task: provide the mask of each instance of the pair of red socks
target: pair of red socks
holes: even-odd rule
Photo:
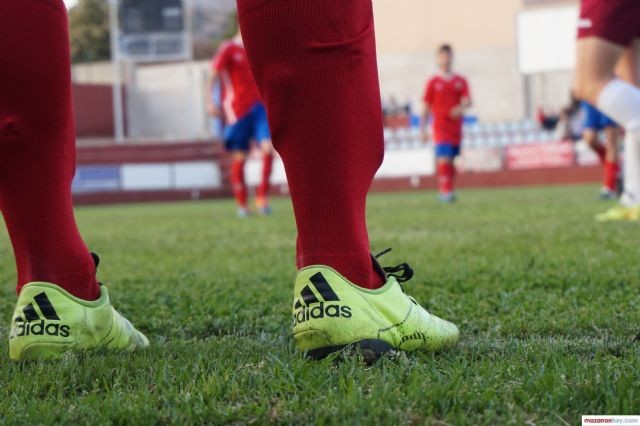
[[[248,192],[245,177],[245,159],[233,159],[231,165],[230,178],[234,196],[239,207],[247,209]],[[272,171],[273,160],[273,156],[270,152],[269,154],[264,154],[262,158],[262,176],[261,181],[256,190],[256,196],[261,202],[265,200],[268,195],[270,186],[270,179]]]

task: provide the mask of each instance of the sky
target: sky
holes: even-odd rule
[[[67,8],[71,7],[78,1],[76,0],[64,0],[65,4],[66,4]]]

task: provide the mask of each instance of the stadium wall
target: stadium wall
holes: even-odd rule
[[[73,84],[73,96],[74,112],[76,123],[76,134],[78,138],[99,138],[104,137],[109,138],[113,138],[114,134],[114,126],[112,102],[113,96],[112,85],[90,84]]]
[[[205,102],[204,95],[208,61],[199,62],[142,66],[129,70],[126,101],[128,132],[128,137],[173,140],[207,139],[212,133],[212,127],[204,108]],[[540,106],[554,111],[566,103],[572,76],[571,72],[551,73],[524,78],[518,71],[516,50],[510,47],[460,52],[457,57],[458,68],[470,81],[474,103],[471,113],[484,122],[519,121]],[[436,65],[432,54],[412,54],[381,54],[379,58],[379,70],[383,100],[393,96],[401,102],[410,101],[415,112],[419,112],[426,79],[435,72]],[[101,110],[112,108],[110,99],[105,98],[96,107]],[[94,74],[78,72],[85,77]],[[92,79],[81,79],[86,85]]]
[[[524,81],[517,69],[517,54],[514,48],[487,49],[459,52],[456,56],[456,69],[469,80],[473,99],[471,113],[483,121],[495,122],[520,120],[526,116],[524,89]],[[379,69],[383,101],[393,96],[403,102],[410,102],[417,113],[421,110],[423,93],[427,79],[437,71],[433,52],[426,54],[409,53],[405,54],[380,54],[379,59]]]
[[[101,204],[108,203],[205,199],[231,196],[230,184],[227,178],[230,160],[219,143],[192,142],[175,144],[149,144],[95,147],[85,147],[78,150],[78,168],[73,184],[74,199],[77,204]],[[542,143],[510,146],[506,148],[475,148],[466,150],[461,159],[459,187],[467,188],[582,183],[600,181],[601,171],[594,156],[587,151],[581,152],[569,143]],[[389,148],[373,185],[373,191],[389,191],[436,188],[433,147],[428,146]],[[284,169],[281,160],[276,159],[272,181],[275,195],[286,195],[288,191]],[[254,152],[247,165],[247,181],[253,191],[260,178],[260,166],[259,152]]]

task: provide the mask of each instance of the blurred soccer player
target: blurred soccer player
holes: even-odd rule
[[[577,96],[591,103],[625,129],[625,159],[624,192],[621,198],[621,204],[596,217],[599,221],[620,220],[640,220],[640,90],[637,86],[640,82],[638,60],[640,60],[640,0],[582,0],[578,34],[576,90]]]
[[[450,45],[445,44],[438,49],[437,59],[440,72],[428,80],[423,98],[424,108],[421,125],[422,136],[425,142],[429,141],[428,124],[430,115],[433,116],[433,130],[436,149],[436,156],[437,174],[439,189],[439,198],[442,202],[449,203],[456,201],[454,189],[454,180],[456,172],[454,163],[455,159],[460,153],[462,134],[463,118],[465,110],[470,107],[471,103],[468,83],[465,78],[453,72],[453,51]]]
[[[601,198],[607,200],[618,198],[618,179],[620,170],[618,159],[618,146],[619,128],[615,122],[594,107],[588,103],[583,101],[581,104],[584,118],[584,123],[583,139],[598,156],[604,168],[604,177],[603,186],[601,190]],[[604,145],[600,140],[600,132],[604,133]]]
[[[233,39],[223,43],[212,60],[210,76],[207,87],[208,111],[213,116],[224,116],[226,124],[224,135],[225,148],[232,154],[231,181],[238,206],[238,216],[247,217],[250,213],[247,203],[247,190],[244,171],[246,158],[250,148],[250,143],[253,139],[259,144],[263,156],[262,179],[256,191],[256,203],[259,213],[266,215],[271,212],[267,199],[273,160],[273,148],[266,113],[248,63],[240,32]],[[213,102],[213,88],[218,82],[222,82],[222,109]]]
[[[456,326],[430,314],[404,292],[399,283],[407,280],[414,274],[407,264],[383,269],[371,255],[365,217],[366,195],[382,159],[384,150],[381,104],[377,71],[372,8],[371,0],[277,0],[238,0],[240,24],[253,73],[267,109],[275,147],[283,159],[288,179],[298,230],[297,253],[298,272],[294,288],[293,312],[295,345],[313,357],[321,357],[346,346],[357,345],[372,357],[391,349],[410,350],[436,350],[455,343],[459,337]]]
[[[98,283],[95,276],[98,260],[90,254],[78,231],[72,210],[71,183],[75,170],[75,132],[71,98],[69,43],[66,9],[62,0],[1,0],[0,5],[0,127],[0,207],[9,232],[17,265],[17,283],[18,301],[12,318],[9,336],[10,357],[15,360],[61,356],[65,351],[90,349],[129,350],[148,345],[148,340],[123,317],[112,308],[106,288]]]

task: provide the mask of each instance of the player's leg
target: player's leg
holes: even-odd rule
[[[640,34],[639,37],[634,39],[630,46],[624,51],[616,67],[616,75],[623,80],[635,86],[640,86]]]
[[[602,113],[600,112],[590,104],[583,101],[581,104],[581,108],[584,119],[583,120],[583,124],[584,130],[582,135],[585,142],[596,154],[603,165],[606,159],[606,149],[599,139],[599,132],[602,128],[601,124],[602,118]]]
[[[605,146],[601,143],[599,139],[599,135],[597,130],[592,128],[586,128],[583,132],[582,136],[585,142],[593,152],[597,155],[600,162],[604,164],[606,157],[606,150]]]
[[[246,25],[247,19],[240,21],[245,44],[259,89],[268,112],[273,142],[284,162],[298,228],[297,263],[299,268],[315,264],[330,265],[355,283],[375,289],[385,281],[373,268],[365,217],[365,208],[367,192],[383,155],[382,117],[377,75],[372,69],[375,64],[372,23],[362,9],[363,0],[356,0],[352,6],[334,6],[346,13],[356,13],[353,17],[329,11],[333,6],[298,0],[287,0],[270,5],[261,0],[239,2],[240,15],[257,16],[256,9],[279,15],[274,17],[258,16]],[[301,21],[289,22],[288,13],[292,20],[305,19],[309,25],[306,29]],[[268,29],[277,28],[276,21],[281,28],[274,32]]]
[[[274,149],[270,139],[262,139],[259,143],[262,159],[261,180],[256,190],[256,198],[255,202],[258,212],[262,215],[271,215],[271,207],[269,202],[270,182],[273,167],[274,155]]]
[[[599,139],[600,130],[604,128],[603,121],[604,115],[590,104],[583,101],[581,107],[584,118],[583,124],[584,128],[582,136],[585,142],[598,157],[603,167],[603,185],[599,196],[603,199],[609,199],[615,195],[615,190],[608,189],[608,175],[610,168],[607,162],[607,150],[604,144]]]
[[[256,206],[260,214],[265,215],[269,215],[271,211],[268,198],[270,187],[270,182],[273,165],[274,155],[274,149],[271,140],[271,136],[264,106],[260,104],[254,110],[255,119],[254,123],[255,127],[254,132],[254,137],[259,143],[262,156],[262,161],[261,180],[256,190]]]
[[[284,162],[290,188],[298,230],[297,261],[300,268],[296,281],[294,300],[294,338],[299,349],[308,351],[313,356],[322,356],[335,349],[357,343],[377,354],[387,349],[439,349],[458,340],[458,331],[454,325],[430,315],[404,294],[397,281],[409,278],[411,271],[406,265],[387,270],[389,277],[371,257],[365,218],[365,208],[367,192],[383,156],[382,114],[378,81],[371,0],[325,0],[321,1],[291,0],[238,0],[238,8],[243,37],[254,75],[268,112],[273,142]]]
[[[436,150],[437,178],[438,182],[439,200],[445,203],[451,203],[455,201],[454,190],[454,177],[455,173],[454,162],[454,157],[451,151],[451,146],[441,144],[437,146]]]
[[[97,266],[79,234],[73,214],[71,195],[71,183],[75,169],[75,137],[71,99],[70,68],[66,8],[61,0],[3,0],[0,4],[0,66],[2,73],[0,87],[0,205],[10,236],[17,264],[19,297],[10,332],[10,355],[16,359],[59,355],[68,349],[85,349],[103,345],[112,348],[131,348],[146,345],[146,339],[110,307],[107,290],[98,285],[95,276]],[[105,329],[105,324],[114,324],[112,329]]]
[[[0,83],[0,205],[11,239],[17,264],[18,280],[18,293],[27,282],[48,281],[58,284],[77,297],[87,300],[96,300],[100,294],[94,262],[78,231],[73,214],[70,186],[75,170],[75,133],[71,101],[70,68],[68,57],[66,22],[59,1],[41,2],[28,1],[22,6],[15,0],[2,3],[0,36],[3,41],[0,54],[2,74]],[[45,15],[26,19],[24,14],[36,10]],[[28,29],[30,21],[43,27]],[[10,17],[23,19],[19,22],[8,22]],[[32,36],[24,36],[26,31],[33,32]],[[53,22],[41,24],[49,18]],[[24,44],[14,42],[25,39]]]
[[[233,194],[237,205],[237,215],[242,218],[248,217],[250,213],[248,207],[248,194],[245,176],[245,165],[247,156],[250,146],[250,141],[253,131],[253,127],[251,114],[249,113],[233,124],[226,127],[224,131],[224,141],[226,150],[230,153],[231,161],[229,176]]]
[[[626,129],[639,144],[640,142],[640,88],[618,78],[614,74],[615,68],[624,51],[622,47],[597,38],[581,40],[578,44],[578,79],[579,95],[592,102],[604,113]]]
[[[589,102],[624,128],[636,142],[640,144],[640,88],[615,76],[616,67],[626,48],[633,42],[633,38],[639,36],[640,20],[640,2],[633,0],[598,1],[594,0],[582,0],[581,20],[583,24],[578,33],[576,75],[576,92],[579,97]]]
[[[619,129],[615,124],[605,125],[603,132],[605,144],[604,145],[605,150],[604,163],[604,175],[603,190],[601,194],[602,198],[607,199],[613,199],[617,198],[618,190],[618,179],[620,171],[618,157],[618,145]]]
[[[231,163],[230,178],[232,189],[236,202],[238,210],[237,213],[239,217],[243,218],[249,216],[248,202],[247,204],[248,194],[245,175],[245,167],[247,154],[246,151],[238,149],[231,151]]]
[[[640,205],[640,138],[632,132],[626,132],[624,142],[624,151],[625,155],[624,164],[623,184],[624,192],[620,202],[627,207],[636,207]],[[640,39],[635,39],[631,47],[627,49],[620,60],[616,71],[620,77],[628,83],[632,84],[636,87],[640,87]],[[637,118],[640,123],[640,115]]]
[[[640,37],[640,2],[633,0],[612,0],[608,1],[590,0],[582,0],[580,19],[581,27],[578,32],[576,86],[578,96],[590,102],[625,129],[626,133],[625,148],[625,180],[629,181],[628,192],[621,197],[622,205],[596,217],[597,221],[636,219],[640,216],[640,195],[634,188],[634,176],[640,176],[636,170],[640,168],[640,88],[616,76],[616,66],[624,56],[624,50],[633,43],[633,37]]]
[[[637,133],[632,130],[627,129],[624,141],[624,156],[623,193],[620,200],[621,202],[620,206],[615,207],[602,214],[596,216],[596,220],[602,221],[623,220],[640,220],[640,140]],[[640,40],[636,39],[632,43],[630,47],[624,51],[616,67],[616,73],[630,85],[637,88],[640,81]]]
[[[603,112],[609,116],[609,112],[602,109],[599,102],[599,98],[601,94],[610,83],[616,84],[621,81],[616,78],[615,72],[616,66],[625,49],[624,46],[596,37],[580,38],[577,43],[576,84],[575,90],[576,96],[599,108]]]

